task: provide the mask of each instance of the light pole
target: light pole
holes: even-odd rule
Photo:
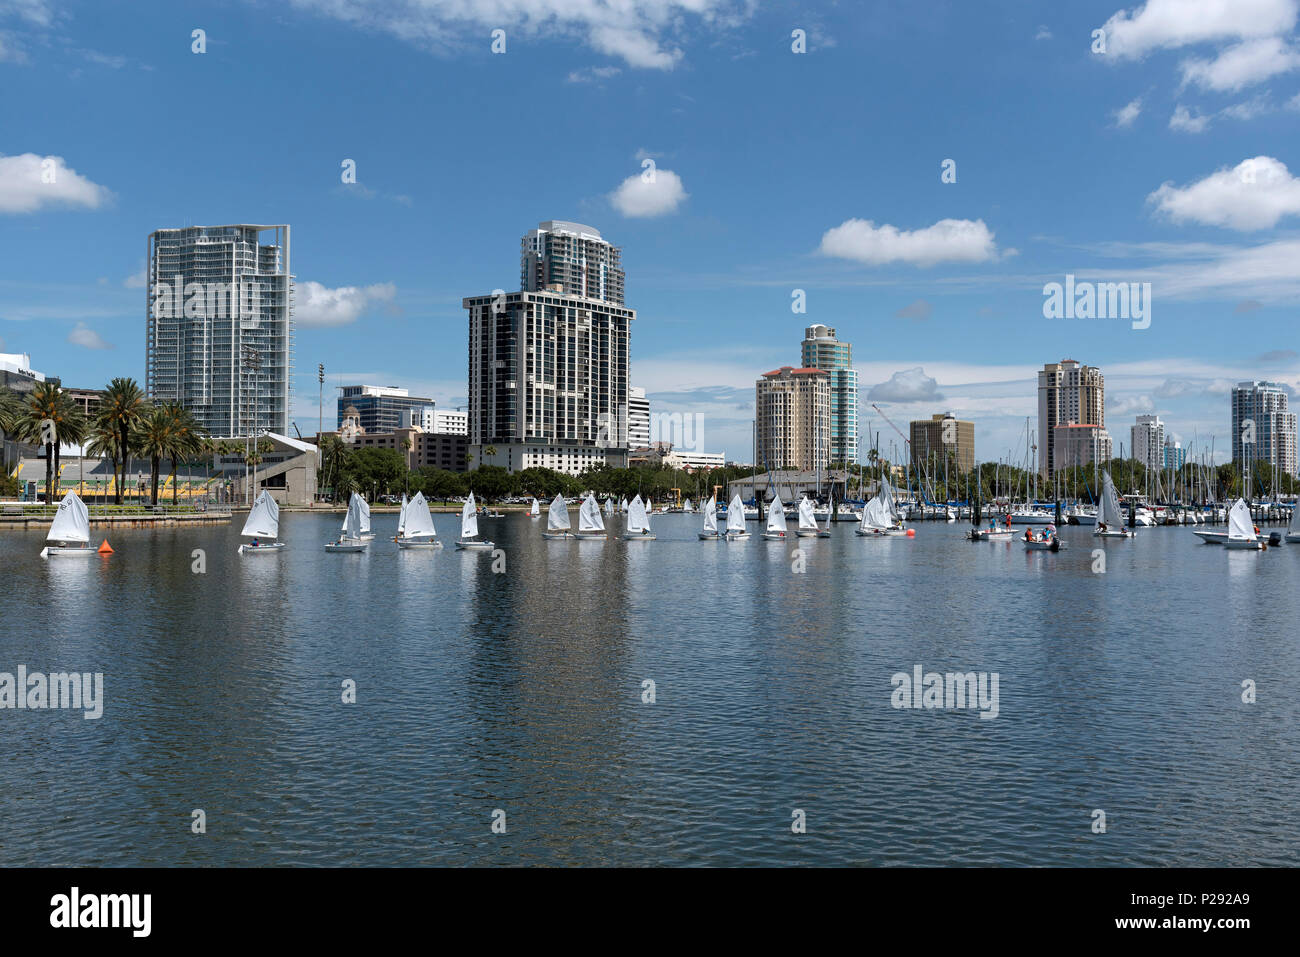
[[[252,384],[252,408],[246,442],[246,501],[251,507],[252,499],[252,477],[249,472],[252,467],[253,443],[253,435],[256,430],[256,376],[260,368],[260,353],[252,347],[245,345],[242,350],[241,359],[241,366],[247,373]]]

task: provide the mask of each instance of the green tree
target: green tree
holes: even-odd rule
[[[146,397],[133,378],[119,377],[111,380],[99,405],[97,417],[116,430],[118,452],[120,456],[121,472],[119,477],[115,471],[116,483],[115,500],[120,506],[132,449],[131,433],[144,414],[148,404]]]

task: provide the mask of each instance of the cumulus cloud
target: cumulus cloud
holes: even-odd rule
[[[1110,17],[1102,27],[1105,32],[1107,54],[1122,58],[1137,59],[1156,49],[1170,49],[1208,42],[1228,42],[1278,36],[1289,32],[1295,27],[1297,16],[1297,0],[1148,0],[1133,11],[1121,10]]]
[[[571,83],[589,83],[611,78],[618,75],[622,72],[621,68],[614,66],[604,66],[574,70],[569,73],[567,79]]]
[[[998,254],[993,234],[982,220],[943,219],[931,226],[912,231],[902,230],[888,224],[878,226],[870,220],[850,219],[824,233],[819,249],[825,255],[875,265],[899,262],[928,266],[943,262],[983,262],[996,259]]]
[[[751,13],[753,5],[745,0],[599,0],[493,0],[479,3],[468,0],[292,0],[294,6],[367,30],[380,31],[425,48],[444,51],[482,40],[491,29],[504,28],[509,43],[515,36],[578,39],[594,51],[617,58],[634,68],[672,70],[684,57],[677,40],[706,29],[728,26]]]
[[[1142,97],[1134,99],[1123,107],[1114,112],[1116,126],[1123,128],[1130,127],[1140,114],[1142,105]]]
[[[1272,157],[1258,156],[1244,161],[1231,170],[1222,169],[1184,188],[1165,183],[1147,198],[1158,210],[1176,223],[1191,222],[1246,231],[1273,227],[1284,216],[1300,214],[1300,179],[1292,177],[1285,165]]]
[[[614,208],[624,216],[635,218],[651,218],[675,212],[688,197],[680,178],[676,173],[665,169],[654,169],[628,177],[609,197]]]
[[[940,401],[944,396],[938,392],[936,379],[926,375],[923,368],[919,366],[911,369],[895,372],[889,380],[872,387],[868,394],[869,399],[875,400],[899,402]]]
[[[31,153],[9,156],[0,155],[0,214],[17,214],[34,212],[44,207],[59,206],[96,209],[108,202],[111,197],[110,191],[82,176],[66,165],[63,157],[53,156],[44,157]]]
[[[1053,32],[1045,25],[1040,25],[1036,33],[1034,38],[1036,41],[1045,40],[1049,40],[1053,38]]]
[[[66,341],[70,344],[84,348],[96,350],[104,350],[113,348],[112,344],[108,343],[95,331],[82,322],[78,322],[68,335]]]
[[[1188,59],[1181,64],[1183,86],[1195,85],[1203,89],[1218,92],[1233,92],[1300,67],[1300,54],[1282,38],[1274,36],[1255,39],[1236,44],[1222,51],[1213,60],[1201,59]]]
[[[923,299],[918,299],[897,311],[894,318],[902,318],[918,320],[926,320],[932,315],[933,309],[932,304]]]
[[[392,304],[397,289],[393,283],[374,284],[366,287],[347,286],[331,289],[315,281],[298,282],[295,287],[294,317],[298,325],[308,327],[335,327],[349,324],[355,321],[368,309],[377,304]]]

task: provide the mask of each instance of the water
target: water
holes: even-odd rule
[[[1089,529],[1065,529],[1066,553],[1026,553],[1020,544],[964,543],[965,524],[922,523],[915,539],[861,539],[841,523],[830,540],[697,542],[698,515],[655,517],[658,542],[545,542],[525,515],[480,522],[505,551],[506,574],[493,574],[491,553],[399,551],[390,540],[397,516],[375,514],[376,539],[363,556],[324,553],[338,517],[284,513],[280,555],[236,556],[238,526],[114,531],[109,559],[39,561],[40,532],[0,535],[0,670],[103,671],[106,703],[100,721],[65,711],[0,711],[0,852],[8,865],[832,864],[1297,865],[1300,821],[1294,813],[1300,729],[1300,545],[1247,554],[1199,544],[1188,529],[1140,529],[1136,541],[1105,544],[1106,573],[1095,574]],[[890,676],[918,664],[931,671],[998,672],[1000,712],[894,710]],[[437,515],[440,536],[454,542],[457,516]],[[194,808],[206,812],[207,834],[190,833]],[[1258,682],[1258,702],[1242,703],[1242,680]],[[356,680],[357,704],[341,703],[343,680]],[[1092,834],[1092,810],[1106,811],[1107,834]],[[790,832],[794,808],[806,812],[807,834]],[[491,833],[493,810],[506,811],[506,834]],[[643,680],[655,681],[656,703],[641,703]],[[206,552],[206,574],[192,572],[194,548]],[[806,571],[791,571],[795,546],[806,552]]]

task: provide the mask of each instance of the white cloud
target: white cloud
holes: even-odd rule
[[[1130,127],[1140,114],[1142,106],[1142,98],[1138,97],[1131,101],[1123,107],[1114,112],[1115,120],[1117,126],[1123,128]]]
[[[611,78],[618,75],[622,72],[621,68],[613,66],[585,68],[571,71],[566,79],[571,83],[590,83]]]
[[[926,375],[923,368],[919,366],[906,370],[895,372],[888,381],[873,386],[868,393],[868,399],[895,402],[937,401],[944,398],[938,391],[936,379]]]
[[[1176,48],[1207,42],[1226,42],[1276,36],[1292,31],[1297,20],[1297,0],[1149,0],[1133,11],[1120,10],[1104,23],[1107,54],[1122,58],[1141,58],[1153,50]]]
[[[12,36],[0,30],[0,62],[24,63],[28,60],[25,52],[17,45]]]
[[[52,25],[55,17],[50,0],[0,0],[0,14],[15,16],[34,26],[45,27]]]
[[[500,28],[507,31],[507,51],[515,37],[577,38],[597,52],[622,59],[629,67],[670,70],[684,57],[675,40],[703,28],[728,26],[750,13],[753,5],[745,0],[496,0],[290,0],[294,6],[365,29],[381,31],[423,47],[443,51],[474,42],[487,50],[489,30]]]
[[[1198,133],[1203,132],[1209,125],[1210,117],[1199,114],[1194,115],[1184,106],[1180,104],[1176,108],[1169,121],[1169,128],[1183,132]]]
[[[142,260],[138,271],[132,275],[126,278],[123,282],[123,287],[134,289],[141,288],[145,288],[147,281],[145,265]]]
[[[29,213],[50,205],[77,206],[94,210],[109,201],[111,195],[109,190],[88,180],[66,165],[62,157],[54,156],[44,157],[31,153],[10,156],[0,155],[0,214]]]
[[[383,283],[362,287],[349,286],[331,289],[311,280],[295,284],[294,318],[299,326],[310,327],[335,327],[349,324],[357,320],[364,312],[375,304],[383,303],[392,304],[397,289],[393,283]]]
[[[1300,54],[1280,37],[1265,37],[1240,43],[1223,50],[1214,60],[1188,59],[1181,64],[1183,86],[1193,84],[1203,89],[1219,92],[1233,92],[1300,67]]]
[[[1300,111],[1300,93],[1298,93],[1287,102],[1286,109]]]
[[[1053,38],[1053,34],[1049,28],[1044,25],[1040,25],[1034,38],[1036,40],[1049,40]]]
[[[907,232],[887,224],[878,227],[871,220],[851,219],[825,232],[819,248],[824,255],[875,265],[897,262],[928,266],[943,262],[983,262],[996,259],[998,255],[994,237],[983,221],[944,219],[929,227]]]
[[[1221,169],[1201,180],[1183,188],[1166,182],[1148,197],[1148,201],[1175,223],[1192,222],[1244,231],[1272,228],[1283,216],[1300,215],[1300,179],[1292,176],[1285,165],[1272,157],[1258,156],[1244,161],[1231,170]]]
[[[663,168],[627,177],[609,197],[616,210],[626,217],[642,218],[655,217],[675,212],[688,196],[683,187],[680,177],[674,172]]]
[[[917,320],[924,320],[929,319],[933,312],[933,307],[931,303],[923,299],[917,299],[902,308],[895,313],[895,318],[905,318]]]
[[[78,322],[68,336],[66,342],[84,348],[96,350],[104,350],[113,348],[112,344],[108,343],[95,331],[82,322]]]

